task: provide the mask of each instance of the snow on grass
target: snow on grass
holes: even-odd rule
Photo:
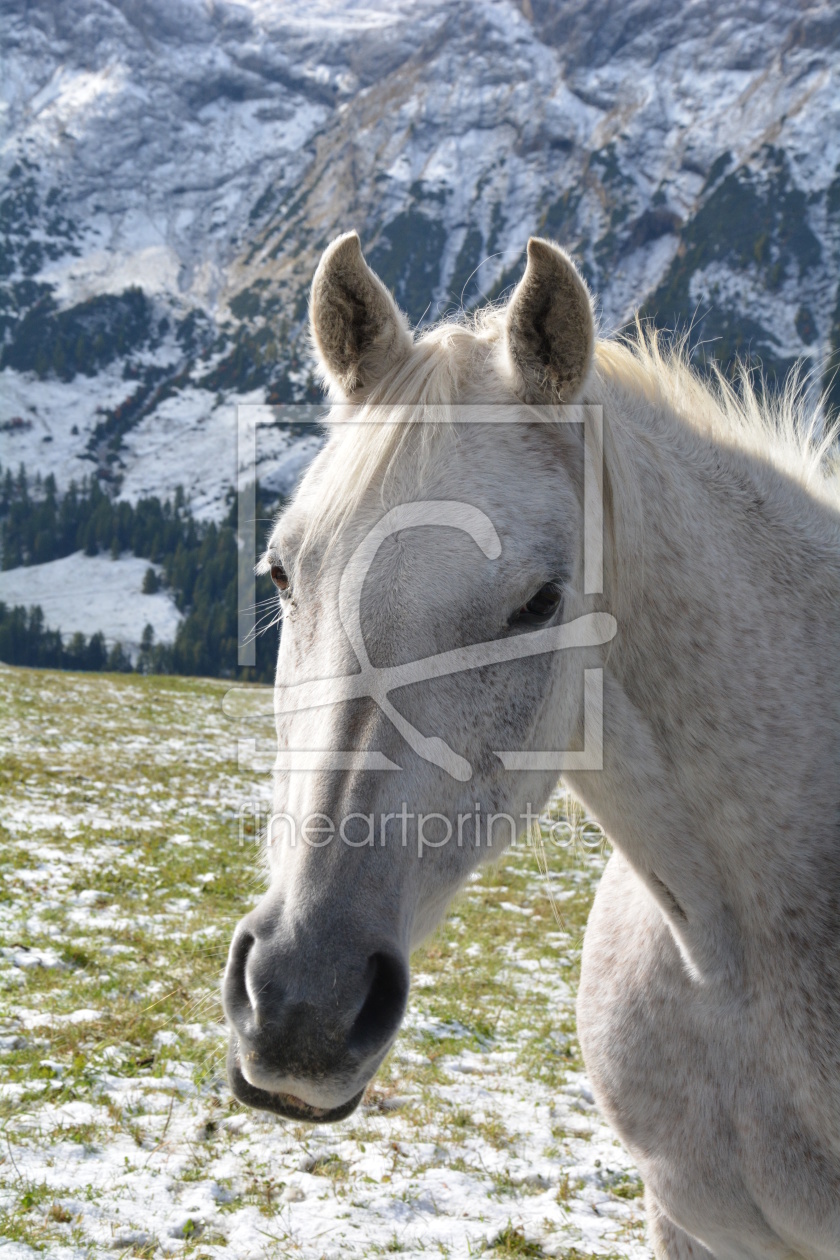
[[[77,630],[88,636],[101,630],[108,646],[120,640],[126,650],[137,653],[146,623],[152,624],[157,643],[172,643],[181,616],[172,600],[164,591],[149,596],[142,593],[142,583],[150,561],[126,554],[116,561],[105,555],[89,556],[80,551],[64,558],[41,564],[0,571],[0,600],[8,605],[41,605],[47,628],[61,630],[65,640]],[[151,565],[158,573],[161,566]]]
[[[322,1260],[327,1257],[521,1255],[646,1257],[639,1176],[594,1105],[575,1036],[573,1007],[583,926],[604,858],[597,830],[560,802],[558,835],[587,837],[587,845],[560,846],[545,836],[551,889],[564,895],[556,919],[535,851],[523,843],[470,881],[444,926],[413,960],[414,981],[405,1026],[357,1112],[337,1126],[306,1127],[247,1111],[231,1098],[224,1076],[224,1047],[218,986],[233,925],[261,894],[261,863],[250,827],[255,800],[267,807],[268,783],[236,762],[238,727],[221,712],[225,684],[208,681],[74,675],[0,667],[4,731],[0,953],[0,1226],[4,1260],[46,1253],[55,1260],[96,1256]]]

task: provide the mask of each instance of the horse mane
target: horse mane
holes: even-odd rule
[[[383,487],[399,476],[400,454],[410,447],[428,462],[445,461],[451,448],[445,436],[453,430],[459,400],[488,405],[516,406],[504,335],[504,307],[490,305],[435,325],[418,337],[410,354],[376,386],[362,406],[336,404],[330,423],[330,446],[339,445],[338,457],[327,462],[301,549],[334,536],[373,483]],[[637,317],[629,333],[596,341],[592,374],[584,393],[585,401],[602,402],[619,427],[621,408],[631,401],[648,404],[653,413],[677,415],[691,429],[724,447],[742,450],[773,464],[824,502],[840,506],[840,461],[837,426],[826,422],[821,404],[812,402],[802,374],[794,370],[780,391],[771,390],[742,362],[730,381],[715,364],[702,372],[690,362],[687,338],[668,338]],[[613,444],[613,453],[627,478],[632,480],[632,469]],[[623,487],[634,498],[631,485]]]
[[[669,337],[637,318],[629,335],[598,341],[595,353],[596,375],[607,388],[637,397],[656,407],[667,407],[696,431],[724,447],[740,449],[768,461],[820,498],[840,504],[840,425],[827,421],[822,398],[814,399],[800,368],[795,368],[778,391],[768,386],[760,374],[739,359],[731,380],[714,361],[701,371],[691,363],[687,337]]]

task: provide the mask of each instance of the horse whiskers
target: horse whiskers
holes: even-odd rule
[[[252,604],[242,606],[239,611],[244,613],[259,610],[263,608],[276,606],[278,602],[276,594],[257,601]]]
[[[274,627],[280,625],[282,621],[282,609],[268,622],[256,622],[253,628],[249,633],[244,640],[246,644],[256,640],[260,636],[266,633]]]

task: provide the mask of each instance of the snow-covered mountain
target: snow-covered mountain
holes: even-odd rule
[[[2,463],[56,474],[59,485],[96,469],[130,497],[186,485],[199,512],[215,513],[234,474],[234,400],[286,402],[317,398],[304,334],[305,296],[320,249],[341,229],[358,228],[370,260],[418,323],[499,293],[517,277],[529,233],[549,234],[573,249],[600,300],[604,327],[617,327],[640,305],[666,325],[691,320],[719,358],[749,351],[778,374],[801,356],[820,377],[840,346],[840,11],[832,0],[760,0],[735,6],[715,0],[479,0],[239,0],[4,0],[2,195]],[[264,475],[287,483],[315,441],[281,430],[260,436]]]

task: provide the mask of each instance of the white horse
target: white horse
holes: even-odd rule
[[[313,339],[334,401],[361,405],[361,415],[336,405],[327,443],[272,533],[265,561],[282,595],[283,630],[278,663],[276,811],[267,895],[236,929],[224,982],[231,1086],[243,1101],[294,1118],[336,1120],[351,1112],[395,1037],[407,1003],[409,951],[433,928],[472,869],[499,851],[480,829],[489,812],[523,818],[547,799],[558,774],[545,750],[586,749],[583,669],[603,670],[602,768],[569,770],[565,779],[607,831],[614,847],[587,926],[578,1007],[579,1040],[600,1106],[635,1158],[644,1178],[651,1235],[658,1256],[840,1258],[840,487],[794,393],[775,403],[697,377],[680,357],[642,335],[632,345],[597,340],[589,296],[570,259],[549,242],[531,240],[526,271],[507,306],[414,337],[386,289],[365,264],[356,234],[346,234],[327,248],[312,285]],[[603,592],[588,593],[583,528],[586,479],[602,461]],[[603,408],[603,445],[588,452],[577,420]]]

